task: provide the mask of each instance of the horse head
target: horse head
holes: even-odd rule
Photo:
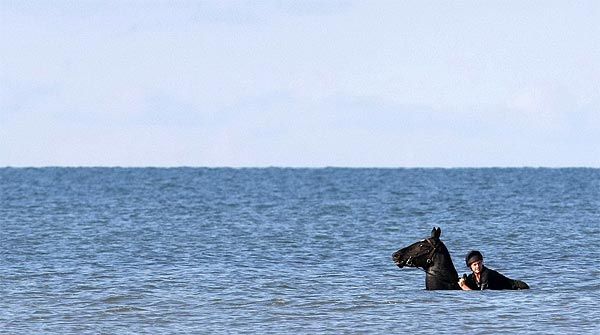
[[[439,250],[442,243],[439,239],[442,230],[438,227],[436,230],[435,226],[431,232],[431,236],[427,238],[414,243],[393,253],[392,259],[397,266],[401,268],[405,266],[410,267],[414,267],[427,268],[433,264],[435,254]]]
[[[392,259],[398,267],[414,267],[423,269],[426,274],[426,290],[460,290],[458,283],[458,274],[455,268],[450,255],[445,245],[440,239],[442,229],[434,227],[430,237],[414,243],[393,253]],[[510,279],[510,283],[499,289],[528,289],[529,287],[524,281]]]
[[[405,266],[421,268],[426,272],[426,289],[431,290],[456,290],[460,289],[458,285],[458,275],[446,246],[440,239],[442,229],[434,227],[430,237],[419,241],[397,251],[392,255],[392,259],[397,266],[401,268]]]

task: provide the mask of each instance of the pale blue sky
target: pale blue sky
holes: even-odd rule
[[[600,1],[112,1],[0,1],[0,166],[275,166],[314,167],[329,166],[374,167],[600,166]]]

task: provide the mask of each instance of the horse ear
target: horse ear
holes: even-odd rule
[[[439,238],[441,235],[441,228],[438,227],[437,230],[435,227],[432,231],[432,237],[435,238]]]
[[[434,226],[431,232],[431,237],[433,238],[437,237],[435,236],[437,232],[435,227]]]

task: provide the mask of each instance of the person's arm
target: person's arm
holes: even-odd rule
[[[466,284],[467,277],[464,273],[463,275],[464,276],[460,278],[458,282],[459,287],[463,290],[473,290]]]
[[[512,283],[512,289],[514,290],[527,289],[531,288],[523,281],[519,280],[513,280]]]
[[[496,290],[513,289],[513,280],[496,271],[492,270],[490,271],[489,272],[489,280],[490,288]]]
[[[502,289],[510,289],[514,290],[523,289],[529,289],[529,287],[525,282],[518,280],[514,280],[507,277],[498,272],[496,272],[498,276],[498,280],[501,284]]]

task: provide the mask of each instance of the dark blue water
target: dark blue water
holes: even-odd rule
[[[0,169],[0,334],[165,333],[278,333],[382,333],[428,332],[451,333],[596,333],[600,330],[600,265],[600,169],[164,169],[70,168],[17,169]],[[399,269],[390,261],[392,252],[430,234],[432,226],[438,226],[460,274],[467,271],[462,258],[469,249],[482,249],[488,266],[512,278],[524,280],[533,288],[527,291],[435,292],[424,291],[424,273],[416,269]]]

